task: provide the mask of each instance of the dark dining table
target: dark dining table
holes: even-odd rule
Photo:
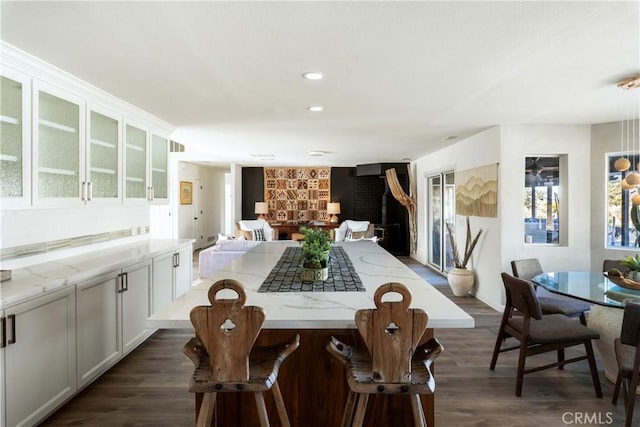
[[[537,285],[562,297],[569,297],[585,301],[592,304],[587,320],[589,327],[599,332],[600,338],[593,343],[600,354],[607,379],[614,383],[617,375],[617,365],[613,344],[614,339],[620,335],[624,305],[628,301],[640,302],[640,290],[632,289],[621,286],[613,281],[618,279],[611,279],[602,272],[590,272],[577,271],[573,272],[548,272],[537,275],[531,280]],[[636,392],[640,395],[640,386]]]

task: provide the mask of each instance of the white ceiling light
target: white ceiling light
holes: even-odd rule
[[[313,150],[308,152],[308,155],[313,156],[322,156],[326,153],[325,151],[317,150]]]
[[[275,158],[274,154],[261,154],[257,153],[259,154],[251,154],[252,157],[257,158],[263,160],[272,160]]]
[[[309,106],[307,109],[310,111],[315,112],[319,112],[323,111],[323,107],[321,106]]]
[[[321,80],[325,77],[322,73],[318,72],[307,72],[302,75],[303,77],[304,78],[308,80]]]

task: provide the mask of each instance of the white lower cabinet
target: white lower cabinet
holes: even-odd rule
[[[120,358],[146,339],[153,331],[146,328],[146,320],[149,315],[149,306],[151,271],[151,261],[149,260],[99,277],[77,285],[77,327],[78,383],[79,387],[85,386],[117,362]]]
[[[150,295],[152,270],[152,260],[148,260],[134,265],[123,270],[124,286],[120,291],[121,299],[121,310],[123,354],[126,354],[136,347],[152,334],[155,331],[146,328],[146,321],[150,314]]]
[[[5,400],[4,425],[13,427],[36,424],[54,408],[76,393],[76,368],[75,287],[69,287],[26,302],[5,308],[3,317],[6,329],[6,333],[2,341],[6,343],[2,351]]]
[[[165,254],[155,257],[153,261],[153,294],[152,313],[154,314],[171,302],[185,293],[190,289],[192,282],[192,246],[188,245],[178,250],[169,252]]]

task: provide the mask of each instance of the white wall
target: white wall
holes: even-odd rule
[[[87,207],[50,209],[36,208],[0,211],[0,239],[2,248],[6,248],[81,236],[142,227],[147,227],[149,223],[149,206],[127,206],[97,207],[85,206]]]
[[[591,193],[591,203],[590,207],[591,213],[590,223],[591,233],[591,270],[600,271],[604,259],[617,259],[638,252],[634,249],[606,249],[607,202],[607,195],[606,184],[608,180],[608,174],[606,161],[608,153],[621,153],[621,122],[616,122],[591,126],[591,179],[590,183]]]
[[[450,170],[459,171],[499,162],[500,152],[500,127],[494,127],[414,161],[414,167],[417,187],[418,203],[418,250],[414,256],[420,263],[427,264],[427,235],[430,231],[427,226],[428,213],[427,186],[427,177],[440,172]],[[482,228],[483,233],[469,265],[476,273],[476,281],[473,292],[477,298],[492,306],[497,308],[501,298],[500,294],[501,282],[495,280],[499,275],[500,233],[500,218],[470,217],[472,233]],[[465,231],[466,225],[466,217],[456,215],[456,229]],[[457,233],[458,245],[464,247],[465,233]],[[500,204],[500,195],[497,202]]]
[[[470,217],[472,230],[483,229],[483,235],[470,266],[476,271],[476,283],[474,290],[476,297],[498,310],[504,305],[504,293],[500,275],[502,271],[511,272],[510,260],[522,258],[539,258],[545,270],[553,271],[570,270],[589,270],[591,266],[590,244],[591,240],[591,224],[589,208],[591,204],[589,169],[591,162],[591,136],[590,127],[586,125],[509,125],[492,128],[415,161],[418,190],[418,225],[419,229],[418,248],[415,258],[422,263],[427,263],[427,199],[426,177],[436,172],[447,170],[463,170],[499,161],[498,196],[498,218]],[[561,193],[561,204],[566,204],[566,241],[564,245],[524,245],[523,205],[525,157],[536,155],[567,155],[566,185],[568,190]],[[457,216],[456,226],[459,230],[465,227],[464,217]],[[458,236],[459,242],[463,244],[464,234]]]
[[[176,238],[198,238],[194,235],[193,218],[198,216],[200,223],[200,233],[204,239],[204,247],[213,244],[212,238],[216,238],[218,233],[224,232],[225,228],[225,174],[229,173],[229,169],[211,167],[185,162],[178,162],[178,172],[176,181],[173,185],[178,186],[179,181],[188,181],[194,183],[194,195],[199,190],[195,188],[197,179],[202,187],[200,194],[200,207],[201,213],[195,211],[196,207],[195,203],[190,205],[176,205],[178,230]]]

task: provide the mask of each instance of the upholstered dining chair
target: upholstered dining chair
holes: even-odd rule
[[[591,340],[599,338],[599,333],[561,314],[555,314],[543,315],[533,285],[528,281],[514,277],[506,273],[502,273],[502,279],[505,287],[507,299],[491,361],[490,369],[494,371],[498,356],[502,352],[519,349],[519,356],[515,396],[520,397],[522,393],[524,375],[553,367],[560,367],[566,364],[587,359],[597,397],[602,397],[602,393]],[[558,351],[558,362],[525,369],[526,357],[551,351]],[[563,349],[579,345],[584,345],[586,354],[565,361]],[[517,345],[501,347],[508,337],[512,337],[518,341]],[[513,316],[515,309],[522,315]]]
[[[579,317],[580,321],[583,325],[587,325],[585,313],[592,308],[588,303],[574,299],[555,296],[547,290],[541,289],[534,284],[531,280],[537,275],[543,273],[541,265],[537,258],[530,259],[521,259],[511,261],[511,265],[513,276],[531,282],[538,295],[538,299],[543,314],[562,314],[569,317]]]
[[[607,272],[612,269],[616,269],[623,273],[627,271],[627,268],[622,265],[619,260],[604,259],[603,262],[602,270],[603,272]]]
[[[402,394],[410,396],[414,425],[426,427],[426,420],[420,398],[420,394],[432,394],[435,390],[435,381],[431,373],[431,365],[444,349],[434,337],[423,344],[419,344],[427,326],[428,314],[420,309],[410,309],[411,293],[407,287],[399,283],[386,283],[378,288],[374,295],[375,309],[361,309],[356,312],[355,322],[366,348],[346,345],[334,337],[327,343],[327,350],[344,365],[350,390],[343,414],[341,426],[361,426],[364,420],[369,394]],[[383,296],[388,293],[399,293],[403,298],[399,301],[382,301]]]
[[[623,320],[620,337],[614,340],[614,346],[618,368],[618,372],[613,395],[612,403],[616,404],[623,381],[625,384],[626,400],[625,417],[625,427],[631,427],[634,409],[636,390],[639,384],[640,366],[640,303],[627,302],[624,309]]]
[[[208,291],[208,296],[211,306],[195,306],[190,313],[190,318],[197,335],[186,343],[182,351],[194,362],[195,369],[190,382],[190,392],[196,393],[196,402],[201,402],[197,415],[196,427],[211,426],[217,393],[230,392],[249,392],[254,394],[260,425],[268,427],[269,421],[263,393],[272,390],[281,426],[291,426],[277,380],[280,365],[299,345],[299,335],[295,335],[289,343],[266,347],[255,347],[254,343],[261,329],[266,315],[261,307],[253,306],[245,306],[246,294],[241,283],[231,278],[214,283]],[[217,299],[217,294],[225,289],[237,293],[237,299]]]

